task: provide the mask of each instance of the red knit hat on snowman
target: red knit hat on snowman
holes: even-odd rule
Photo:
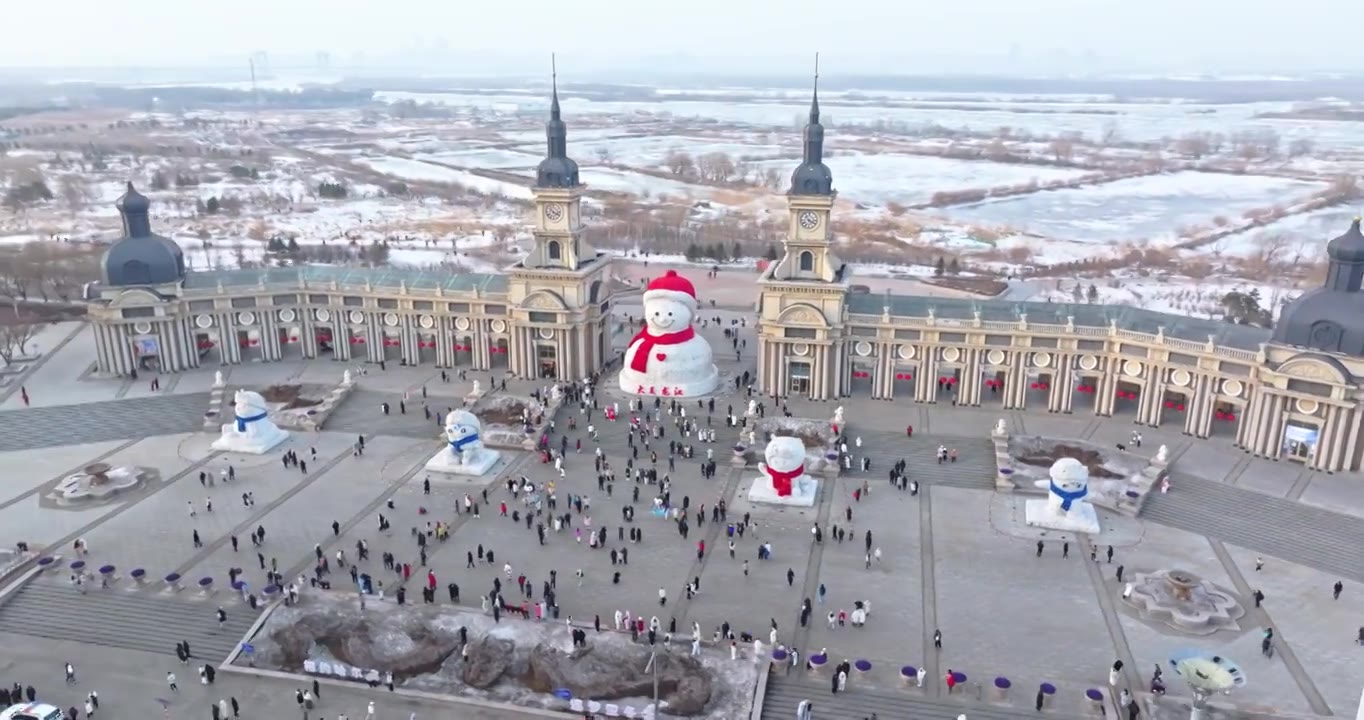
[[[643,373],[648,372],[650,357],[662,362],[667,360],[666,346],[682,343],[691,340],[696,334],[690,324],[676,332],[657,335],[649,334],[647,325],[632,339],[631,346],[638,344],[630,363],[631,369]],[[673,270],[669,270],[664,275],[654,279],[647,286],[642,298],[647,308],[648,301],[666,299],[683,304],[694,311],[698,306],[695,290],[693,284]]]
[[[674,270],[668,270],[665,274],[654,279],[648,284],[642,298],[645,303],[653,299],[670,299],[687,305],[694,310],[698,307],[695,289],[692,283]]]

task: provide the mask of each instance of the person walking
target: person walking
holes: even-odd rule
[[[173,672],[167,672],[167,680],[169,688],[172,693],[178,693],[178,688],[176,676]]]
[[[1043,691],[1039,687],[1035,699],[1035,711],[1040,712],[1043,710],[1044,702],[1044,695]]]
[[[1044,548],[1044,542],[1039,539],[1036,544],[1036,557],[1040,558],[1042,556]]]
[[[1333,587],[1333,600],[1338,600],[1342,592],[1344,587],[1343,582],[1338,580],[1335,583]]]
[[[375,720],[376,716],[376,706],[374,701],[370,701],[367,706],[365,720]]]
[[[65,682],[68,684],[74,684],[77,682],[75,668],[71,663],[67,662],[64,666],[65,674]]]
[[[942,634],[940,629],[935,629],[933,637],[934,648],[937,650],[942,650]]]
[[[804,699],[797,705],[796,716],[796,720],[813,720],[813,705],[808,699]]]

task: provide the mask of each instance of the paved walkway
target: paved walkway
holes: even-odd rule
[[[60,445],[81,444],[129,438],[176,434],[200,427],[208,404],[208,394],[167,395],[121,401],[114,400],[94,403],[0,411],[0,451],[19,450]]]

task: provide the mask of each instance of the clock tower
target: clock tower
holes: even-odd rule
[[[777,263],[771,275],[773,280],[804,280],[830,283],[838,281],[844,265],[831,251],[833,238],[830,222],[835,196],[831,171],[823,162],[824,129],[821,122],[816,83],[809,113],[809,119],[803,134],[803,159],[792,175],[788,198],[789,225],[784,256]]]
[[[553,84],[550,119],[546,126],[547,154],[538,166],[536,183],[532,190],[534,206],[533,246],[523,263],[526,268],[578,270],[586,261],[596,258],[596,251],[582,239],[581,200],[585,186],[580,182],[578,164],[567,156],[566,126],[562,119],[555,74]]]

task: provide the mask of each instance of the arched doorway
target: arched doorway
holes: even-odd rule
[[[1125,415],[1136,415],[1141,401],[1143,387],[1139,384],[1127,381],[1120,381],[1116,387],[1112,416]]]
[[[225,362],[219,342],[218,333],[214,331],[198,331],[195,336],[195,344],[199,359],[201,365],[221,364]]]

